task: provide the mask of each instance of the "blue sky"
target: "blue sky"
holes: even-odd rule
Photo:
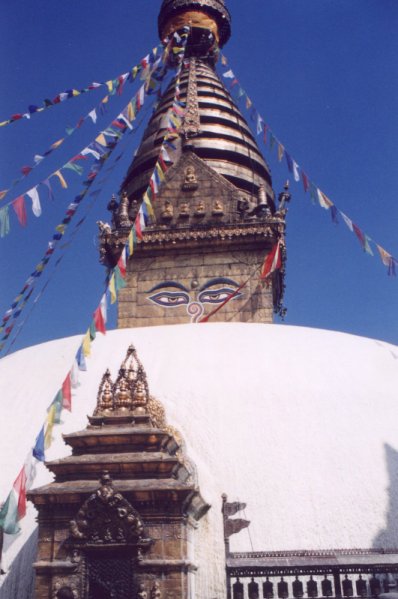
[[[233,20],[233,37],[224,50],[230,66],[270,128],[316,185],[371,238],[398,258],[397,106],[398,6],[396,0],[228,0]],[[105,81],[127,71],[158,43],[156,21],[160,4],[159,0],[135,0],[67,2],[15,0],[2,5],[0,24],[1,80],[0,121],[66,89],[82,88],[94,81]],[[287,324],[333,329],[398,343],[397,300],[398,278],[389,278],[378,256],[367,256],[344,223],[333,225],[329,213],[313,205],[300,184],[292,183],[292,200],[287,218]],[[106,205],[112,192],[117,191],[143,130],[143,125],[127,140],[123,156],[55,273],[50,264],[51,281],[20,333],[14,349],[56,337],[85,332],[103,291],[104,269],[98,264],[96,220],[107,218]],[[41,218],[28,214],[28,226],[23,230],[12,213],[10,236],[0,240],[0,313],[5,311],[43,255],[54,228],[62,219],[67,206],[79,190],[79,176],[68,174],[69,190],[56,187],[54,203],[43,197]],[[31,164],[34,154],[43,152],[103,98],[103,89],[66,102],[32,118],[0,129],[0,190],[8,187],[23,165]],[[127,103],[136,87],[127,87],[122,97],[113,98],[108,113],[95,124],[89,123],[32,173],[8,200],[38,183],[84,147]],[[285,166],[258,141],[271,168],[276,194],[281,190],[288,174]],[[87,210],[82,204],[80,218]]]

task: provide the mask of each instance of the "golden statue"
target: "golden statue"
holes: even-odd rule
[[[172,204],[169,200],[166,200],[164,204],[164,208],[162,212],[161,211],[161,216],[163,220],[170,220],[173,216],[174,210]]]
[[[182,217],[188,217],[189,215],[189,204],[186,202],[182,202],[179,208],[179,215]]]
[[[205,206],[203,200],[200,200],[195,209],[195,216],[204,216],[205,214]]]
[[[224,215],[224,211],[222,202],[221,201],[217,199],[214,204],[212,212],[212,215],[216,216],[220,216]]]
[[[182,188],[185,191],[190,191],[194,190],[198,188],[198,183],[195,169],[193,165],[190,165],[186,167],[185,172],[185,179]]]

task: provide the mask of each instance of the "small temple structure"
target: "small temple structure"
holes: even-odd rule
[[[99,386],[97,405],[86,429],[65,436],[65,441],[72,449],[72,455],[46,464],[55,477],[55,481],[28,494],[38,511],[39,534],[37,560],[34,565],[36,573],[35,599],[58,598],[117,599],[174,597],[182,599],[189,596],[190,578],[195,568],[191,546],[196,523],[210,507],[202,498],[195,482],[194,471],[182,449],[180,435],[166,424],[164,409],[158,401],[150,396],[145,372],[134,348],[130,346],[114,383],[108,369]]]

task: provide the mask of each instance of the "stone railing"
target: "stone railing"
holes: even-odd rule
[[[398,550],[384,551],[370,549],[366,550],[295,551],[273,552],[227,553],[226,560],[228,599],[293,599],[324,597],[378,597],[382,594],[396,592],[398,587]]]

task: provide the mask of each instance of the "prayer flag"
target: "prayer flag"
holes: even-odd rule
[[[71,373],[69,372],[62,385],[62,407],[70,411],[72,410],[72,396],[71,387],[72,389],[71,380]]]
[[[370,247],[369,243],[369,239],[358,226],[353,223],[352,224],[353,230],[359,241],[361,245],[363,250],[367,253],[371,255],[373,255],[373,253]]]
[[[83,345],[81,345],[77,352],[76,356],[76,360],[80,371],[86,371],[87,369],[84,352],[83,349]]]
[[[285,151],[285,155],[286,161],[288,168],[289,172],[293,173],[293,161],[290,155],[287,151]]]
[[[297,163],[293,160],[292,159],[293,167],[293,172],[294,180],[297,182],[301,181],[300,180],[299,167]]]
[[[35,445],[33,449],[33,455],[37,460],[45,462],[44,434],[44,426],[43,426],[39,433],[39,434],[36,439]]]
[[[61,139],[53,143],[50,147],[53,150],[57,149],[64,141],[64,138]]]
[[[309,190],[309,181],[307,175],[302,171],[301,170],[302,180],[305,193],[306,192]]]
[[[15,490],[11,490],[0,512],[0,528],[7,534],[17,534],[20,530],[18,523],[18,507],[16,495],[14,491]]]
[[[389,260],[388,272],[388,276],[396,276],[396,266],[397,262],[392,256]]]
[[[259,135],[262,133],[263,129],[263,122],[264,122],[262,118],[258,113],[257,116],[257,135]]]
[[[251,108],[252,104],[252,102],[248,96],[246,98],[246,107],[248,111]]]
[[[320,206],[325,209],[327,210],[328,209],[333,205],[333,203],[321,190],[317,189],[318,201]]]
[[[223,66],[224,64],[224,66],[228,64],[227,57],[226,59],[225,55],[222,55],[221,58],[221,62]]]
[[[17,509],[17,519],[19,520],[23,518],[26,514],[26,485],[27,479],[25,469],[25,464],[21,470],[18,476],[14,482],[13,487],[17,495],[18,500]]]
[[[235,76],[232,70],[229,70],[223,74],[223,77],[226,78],[234,79],[235,77]]]
[[[376,245],[382,261],[384,265],[388,267],[390,263],[391,255],[383,248],[377,244]]]
[[[283,158],[284,154],[284,148],[282,144],[278,143],[278,158],[279,162],[281,162]]]
[[[106,334],[105,322],[104,321],[103,314],[101,308],[101,306],[98,306],[93,315],[95,327],[97,331],[103,334]]]
[[[353,231],[354,233],[353,225],[352,221],[344,213],[340,211],[340,213],[345,223],[352,233]]]
[[[113,273],[112,275],[109,282],[109,286],[108,288],[110,293],[111,299],[111,304],[113,304],[115,303],[117,299],[117,295],[115,281],[115,276]]]
[[[26,226],[27,222],[27,216],[25,202],[24,197],[23,195],[18,197],[12,202],[12,206],[17,216],[19,222],[22,226]]]
[[[282,264],[281,244],[279,240],[272,249],[266,258],[264,262],[260,277],[263,280],[270,276],[272,273],[281,268]]]
[[[67,189],[68,187],[68,186],[60,170],[54,172],[52,176],[57,176],[61,184],[62,188]]]
[[[10,190],[2,190],[4,191],[0,191],[0,201],[4,199],[4,198],[8,192]]]
[[[95,124],[97,120],[97,116],[96,109],[93,109],[88,115],[88,117],[92,119],[93,123]]]
[[[84,357],[86,357],[90,356],[91,352],[91,345],[90,330],[88,329],[84,337],[83,342],[82,344]]]
[[[37,217],[40,217],[42,212],[41,207],[39,195],[37,189],[37,187],[35,187],[26,192],[26,194],[31,198],[32,202],[32,210],[33,214]]]
[[[9,206],[7,205],[0,209],[0,238],[2,238],[9,234],[10,229],[9,210]]]

